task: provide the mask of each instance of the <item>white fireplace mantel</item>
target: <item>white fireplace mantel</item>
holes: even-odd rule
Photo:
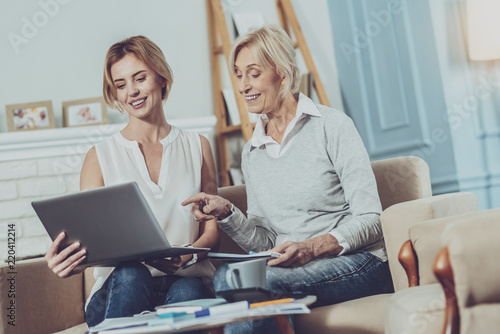
[[[104,139],[113,135],[122,129],[127,123],[120,123],[118,124],[110,124],[79,127],[47,129],[45,130],[23,131],[6,133],[0,133],[0,162],[51,157],[61,156],[71,154],[85,154],[89,148],[100,142]],[[205,136],[211,141],[214,133],[216,122],[215,115],[199,118],[179,119],[169,120],[169,123],[182,129],[196,132]]]

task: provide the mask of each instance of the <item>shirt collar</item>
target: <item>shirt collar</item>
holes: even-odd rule
[[[308,115],[316,117],[321,117],[321,114],[318,109],[315,103],[308,97],[300,92],[295,118],[290,122],[285,132],[285,137],[295,126],[300,119],[305,117]],[[266,135],[265,131],[265,127],[268,122],[268,118],[266,114],[262,114],[258,119],[251,139],[251,143],[252,147],[259,147],[263,145],[276,142],[271,137]]]

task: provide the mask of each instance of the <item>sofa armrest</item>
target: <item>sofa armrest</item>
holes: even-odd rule
[[[395,289],[396,290],[408,287],[408,283],[405,272],[398,262],[398,255],[402,246],[409,238],[409,230],[412,225],[419,222],[464,213],[477,211],[477,202],[475,196],[470,193],[451,193],[404,202],[396,204],[386,209],[380,216],[387,252],[389,263]],[[430,266],[434,263],[432,260]]]
[[[442,246],[447,247],[455,281],[455,286],[460,287],[456,290],[459,308],[474,306],[478,304],[492,303],[500,304],[500,285],[498,279],[500,275],[500,262],[498,258],[500,251],[500,209],[491,209],[472,214],[462,215],[446,227],[442,234]]]
[[[36,333],[51,333],[75,326],[84,322],[83,305],[83,283],[81,274],[66,279],[60,278],[51,271],[43,258],[19,261],[11,269],[7,263],[0,265],[0,290],[3,294],[0,300],[0,333],[21,333],[25,334]],[[14,321],[15,327],[8,323]]]
[[[439,283],[433,272],[432,264],[441,250],[441,236],[446,227],[451,223],[457,219],[461,215],[453,215],[448,217],[428,220],[421,222],[417,222],[410,226],[409,231],[409,240],[403,244],[399,256],[399,261],[405,269],[408,278],[409,286],[432,284]],[[405,257],[414,259],[414,263],[407,259],[405,263],[402,262],[402,254],[411,253],[412,256]]]
[[[240,211],[246,214],[247,209],[247,205],[246,186],[244,185],[238,185],[232,186],[222,187],[218,189],[218,195],[228,200],[241,210]]]
[[[445,319],[442,333],[487,333],[500,326],[498,315],[500,311],[500,287],[497,280],[500,275],[500,265],[498,261],[498,254],[500,250],[500,208],[476,213],[460,215],[446,226],[442,234],[442,241],[443,247],[436,259],[434,266],[434,271],[440,282],[446,298]]]
[[[409,237],[411,241],[412,247],[416,255],[418,268],[419,285],[439,283],[433,272],[432,265],[438,254],[442,250],[441,237],[443,232],[449,224],[459,219],[462,215],[454,215],[449,217],[434,219],[416,223],[411,226],[409,232]]]

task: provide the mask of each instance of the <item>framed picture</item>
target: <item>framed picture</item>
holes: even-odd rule
[[[63,127],[69,127],[91,125],[104,124],[108,123],[107,110],[102,96],[97,98],[93,98],[63,102]]]
[[[55,128],[55,123],[52,105],[52,101],[41,101],[39,102],[35,102],[22,104],[8,105],[6,107],[7,123],[8,131],[15,131],[34,130]]]

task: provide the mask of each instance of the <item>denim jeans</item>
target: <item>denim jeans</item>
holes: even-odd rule
[[[202,282],[200,278],[190,277],[183,277],[170,275],[157,277],[152,277],[148,268],[142,264],[138,263],[128,263],[118,267],[113,271],[104,284],[92,297],[87,308],[85,316],[88,326],[95,326],[101,322],[106,318],[112,318],[128,316],[139,313],[145,310],[153,310],[155,306],[197,299],[208,298],[214,297],[211,292]]]
[[[266,289],[278,292],[289,292],[300,291],[308,295],[316,295],[317,301],[310,307],[316,307],[338,303],[371,295],[393,292],[392,280],[387,262],[382,262],[370,253],[363,252],[361,253],[349,254],[331,258],[313,260],[302,267],[290,268],[268,266],[266,270]],[[225,333],[279,333],[273,319],[269,318],[264,320],[234,324],[225,327]],[[226,278],[227,264],[218,268],[214,277],[214,287],[216,292],[220,291],[229,290]]]

